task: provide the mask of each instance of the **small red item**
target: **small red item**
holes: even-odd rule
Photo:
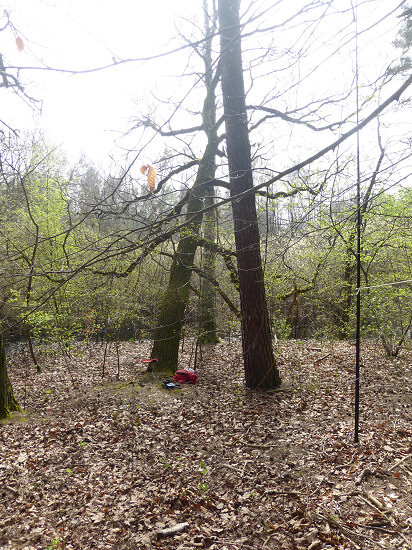
[[[153,377],[153,365],[158,362],[158,360],[157,358],[154,358],[150,359],[144,359],[140,361],[146,366],[146,372],[148,373],[152,373]]]

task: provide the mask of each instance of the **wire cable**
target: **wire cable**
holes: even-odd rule
[[[356,192],[357,216],[356,226],[357,240],[356,263],[356,276],[357,280],[356,289],[356,348],[355,371],[355,409],[354,442],[359,443],[359,420],[360,398],[360,336],[361,314],[361,294],[359,291],[361,284],[361,234],[362,222],[361,199],[360,183],[361,179],[360,166],[360,132],[358,127],[356,134],[356,155],[357,175]],[[355,27],[355,77],[356,99],[356,115],[357,127],[359,124],[359,73],[358,50],[358,35],[357,12],[357,2],[354,8],[353,3],[352,5]]]

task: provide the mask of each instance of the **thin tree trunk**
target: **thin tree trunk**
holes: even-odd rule
[[[27,324],[27,336],[30,355],[38,373],[40,373],[42,369],[38,362],[37,357],[34,350],[33,341],[31,334],[31,330],[29,326]]]
[[[232,202],[240,291],[242,339],[246,386],[252,389],[266,389],[279,386],[281,382],[274,358],[261,259],[258,225],[254,193],[250,194],[243,198]],[[219,0],[219,18],[221,38],[222,80],[223,99],[226,128],[226,139],[230,178],[230,195],[234,196],[253,187],[250,144],[249,140],[242,63],[239,11],[239,0]]]
[[[215,260],[216,254],[210,245],[203,248],[203,263],[202,268],[206,275],[206,279],[203,280],[201,285],[200,308],[200,342],[215,343],[219,341],[216,331],[215,304],[216,302],[216,290],[211,281],[215,279]],[[204,55],[205,65],[205,83],[207,89],[212,89],[212,41],[210,37],[215,33],[217,21],[217,14],[213,2],[213,12],[211,18],[208,12],[208,4],[207,0],[203,0],[204,22],[206,33],[209,38],[205,43]],[[204,236],[210,243],[214,243],[215,239],[215,233],[216,211],[212,209],[204,214]],[[216,113],[215,100],[213,96],[213,104],[210,104],[207,110],[204,109],[204,122],[212,128],[215,124]],[[215,190],[213,184],[211,183],[206,186],[206,192],[204,202],[205,207],[213,206]]]
[[[5,355],[3,337],[0,332],[0,418],[3,419],[9,417],[12,411],[22,411],[14,395],[12,387],[7,372],[6,358]]]
[[[345,242],[344,268],[341,300],[339,306],[339,312],[337,321],[338,329],[338,338],[342,340],[348,339],[350,335],[350,317],[354,294],[354,286],[356,279],[356,256],[355,252],[356,246],[356,230],[355,223],[356,217],[354,213],[353,217],[349,217],[349,222],[353,224],[348,238]],[[361,210],[362,218],[367,211],[372,195],[373,189],[376,183],[385,154],[385,149],[382,147],[380,135],[378,132],[378,141],[381,152],[375,169],[368,186],[362,201]],[[366,228],[366,223],[365,221],[362,230],[364,232]]]
[[[216,289],[212,282],[215,278],[215,263],[216,253],[211,246],[206,245],[203,250],[203,254],[202,269],[206,276],[201,283],[200,310],[200,318],[199,337],[201,342],[206,343],[219,343],[217,332],[215,311],[216,295]],[[214,243],[215,239],[215,228],[216,214],[215,210],[209,210],[204,217],[204,236],[210,243]],[[210,185],[208,188],[204,203],[205,207],[213,206],[214,202],[214,186]]]

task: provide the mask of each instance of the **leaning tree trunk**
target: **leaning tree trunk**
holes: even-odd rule
[[[203,156],[198,171],[196,181],[190,193],[186,218],[191,223],[182,230],[177,250],[174,256],[169,276],[169,283],[162,300],[160,313],[157,324],[152,352],[152,357],[159,359],[156,368],[160,371],[174,372],[178,364],[178,355],[181,330],[183,325],[189,290],[189,282],[191,277],[194,259],[198,244],[198,237],[203,216],[203,201],[208,182],[214,179],[215,171],[215,153],[217,146],[217,140],[215,130],[213,130],[214,138],[210,139]]]
[[[242,341],[246,386],[252,389],[266,389],[279,386],[281,382],[274,358],[261,259],[259,233],[255,201],[255,196],[252,192],[232,202],[240,291]],[[222,80],[223,101],[226,129],[226,139],[230,178],[230,195],[234,196],[253,188],[251,157],[243,76],[239,11],[240,0],[219,0],[219,18],[221,38]]]
[[[21,411],[18,403],[14,396],[13,390],[7,373],[7,369],[3,338],[2,334],[0,332],[0,418],[3,419],[9,417],[11,411]]]
[[[206,3],[204,3],[206,39],[204,46],[203,58],[205,65],[205,77],[206,95],[203,106],[202,115],[202,125],[207,137],[207,144],[198,169],[196,180],[190,192],[186,216],[186,221],[190,222],[181,232],[178,247],[173,259],[170,273],[168,286],[162,300],[152,351],[152,357],[159,359],[156,368],[160,371],[167,371],[174,372],[178,365],[178,355],[180,338],[188,299],[189,284],[193,269],[193,264],[198,245],[198,238],[203,216],[204,201],[215,175],[216,168],[215,159],[219,143],[219,139],[217,135],[215,89],[219,81],[218,68],[213,76],[211,56],[211,43],[214,33],[213,29],[209,26],[210,20],[206,12]]]

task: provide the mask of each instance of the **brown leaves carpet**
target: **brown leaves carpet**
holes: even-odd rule
[[[362,343],[360,443],[353,444],[354,415],[354,347],[349,344],[305,341],[280,343],[277,352],[283,383],[281,390],[265,393],[247,392],[244,388],[240,345],[236,343],[205,347],[197,367],[200,384],[169,392],[161,388],[162,377],[145,374],[140,359],[149,357],[150,343],[122,343],[119,347],[96,344],[80,344],[63,353],[50,350],[40,358],[43,368],[40,375],[31,367],[26,346],[12,345],[8,351],[9,370],[16,396],[26,412],[0,425],[0,549],[181,549],[207,548],[216,550],[279,549],[412,549],[412,352],[404,351],[398,359],[388,359],[377,345]],[[193,352],[190,341],[181,356],[180,367],[193,366]],[[162,529],[188,522],[176,533],[162,538]]]

